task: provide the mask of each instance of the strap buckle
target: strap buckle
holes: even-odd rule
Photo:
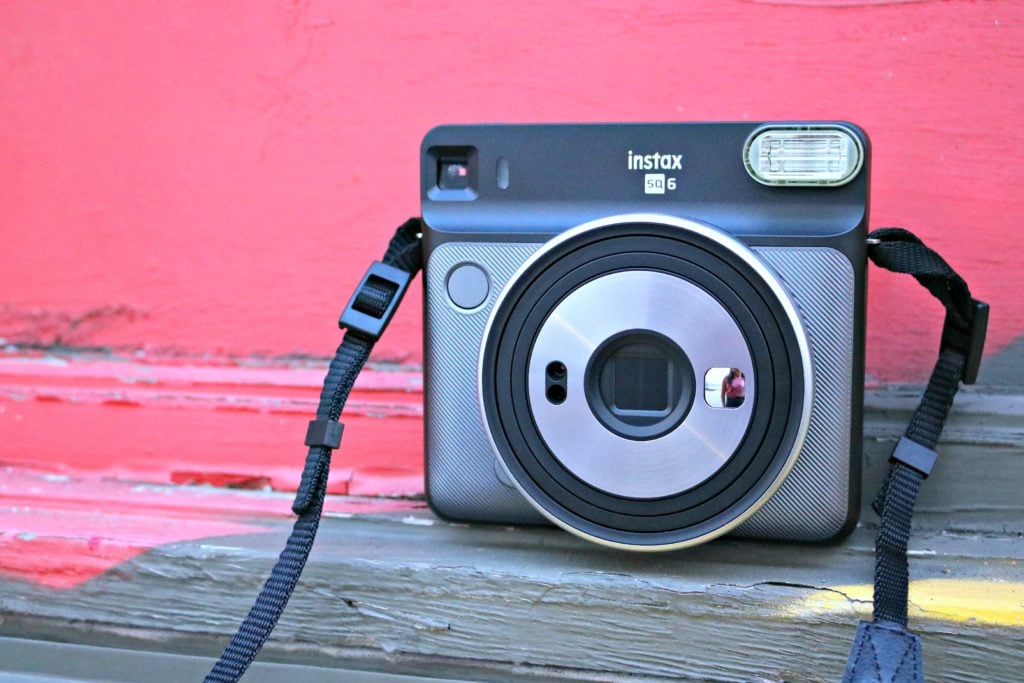
[[[989,315],[989,304],[972,298],[969,322],[969,328],[965,331],[951,321],[948,312],[943,329],[941,343],[941,348],[952,350],[963,355],[965,360],[961,379],[964,384],[972,384],[976,381],[981,362],[986,337]]]
[[[353,331],[369,338],[375,342],[383,333],[394,314],[406,291],[412,275],[403,270],[375,260],[364,275],[360,284],[348,302],[339,319],[339,327]]]

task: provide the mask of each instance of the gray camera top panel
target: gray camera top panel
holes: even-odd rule
[[[855,232],[866,217],[869,145],[865,133],[851,124],[827,122],[821,124],[841,125],[857,137],[865,153],[864,165],[853,180],[840,187],[765,187],[750,177],[744,163],[744,147],[748,139],[763,123],[741,123],[514,125],[440,126],[429,132],[423,142],[421,157],[421,189],[423,217],[431,229],[439,233],[556,234],[567,227],[613,213],[654,212],[693,217],[714,217],[714,224],[737,236],[813,238]],[[437,193],[439,154],[449,150],[471,150],[474,191],[451,195]]]

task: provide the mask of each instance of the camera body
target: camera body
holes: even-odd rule
[[[836,122],[440,126],[426,135],[421,148],[421,190],[424,231],[426,492],[432,509],[444,519],[523,524],[549,521],[594,542],[634,550],[663,550],[695,545],[728,532],[755,538],[824,541],[845,535],[857,522],[860,485],[869,147],[865,133],[852,124]]]

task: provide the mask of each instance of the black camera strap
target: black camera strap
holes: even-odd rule
[[[920,637],[906,629],[908,572],[906,553],[915,498],[936,457],[934,450],[959,383],[972,384],[977,374],[987,325],[988,305],[972,299],[964,281],[935,253],[906,230],[891,228],[874,231],[869,237],[869,256],[877,265],[898,272],[911,274],[947,307],[940,355],[922,400],[892,456],[889,472],[873,506],[881,517],[876,549],[874,620],[860,623],[843,680],[850,683],[891,683],[923,680]],[[245,620],[205,680],[209,683],[232,683],[242,676],[277,623],[295,587],[313,544],[324,502],[332,450],[339,447],[343,428],[339,418],[356,378],[405,293],[408,283],[422,267],[420,218],[410,219],[397,230],[382,261],[373,263],[342,314],[338,324],[347,330],[326,375],[315,419],[309,423],[305,443],[310,448],[292,509],[298,516],[286,545]]]
[[[922,398],[906,430],[891,455],[889,469],[872,507],[881,518],[875,548],[873,621],[859,623],[842,683],[871,683],[924,682],[920,636],[907,629],[908,564],[907,548],[914,505],[921,485],[930,473],[937,457],[935,448],[960,383],[971,384],[976,380],[987,330],[989,305],[973,299],[965,282],[941,257],[908,231],[896,227],[874,230],[869,236],[869,256],[876,265],[895,272],[911,274],[943,304],[946,310],[938,358]]]
[[[367,361],[374,345],[393,315],[409,283],[422,266],[421,221],[414,217],[397,229],[381,262],[373,263],[346,307],[338,324],[347,330],[325,377],[315,419],[309,423],[305,443],[309,448],[299,486],[292,509],[298,516],[284,548],[249,613],[205,680],[209,683],[233,683],[242,676],[274,628],[288,601],[302,572],[314,542],[325,498],[332,450],[339,447],[343,428],[339,418],[357,376]]]

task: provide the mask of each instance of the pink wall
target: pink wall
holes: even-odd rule
[[[418,144],[426,130],[441,122],[514,121],[642,121],[843,118],[867,128],[874,143],[872,226],[903,225],[918,231],[956,266],[993,309],[990,353],[1024,334],[1021,162],[1024,157],[1024,5],[1016,2],[920,2],[828,0],[649,2],[313,2],[272,3],[4,2],[0,10],[0,336],[11,345],[0,360],[0,462],[88,468],[117,476],[184,482],[195,472],[260,477],[286,487],[298,473],[296,449],[310,405],[287,402],[316,398],[315,381],[216,377],[217,367],[262,367],[270,357],[331,354],[337,342],[336,315],[368,262],[379,255],[393,226],[418,211]],[[388,477],[406,492],[420,469],[419,404],[420,308],[418,284],[375,356],[408,364],[414,375],[387,389],[368,389],[359,419],[386,417],[392,428],[346,430],[346,466],[363,473],[351,490],[384,490]],[[872,269],[867,364],[871,379],[924,381],[937,344],[940,310],[916,284]],[[49,364],[28,349],[59,344],[72,347],[70,366]],[[110,347],[97,367],[73,351],[87,347]],[[102,363],[134,359],[127,375]]]
[[[953,261],[993,306],[992,349],[1024,332],[1024,308],[1017,294],[1024,268],[1016,233],[1024,204],[1020,181],[1024,7],[1014,2],[792,2],[589,3],[577,8],[551,2],[460,2],[408,3],[4,3],[0,10],[0,259],[0,336],[15,342],[100,346],[184,355],[329,354],[335,341],[334,318],[348,292],[395,223],[417,212],[417,144],[426,130],[440,122],[845,118],[865,126],[874,142],[873,225],[902,224],[919,231]],[[933,308],[911,283],[872,273],[869,371],[876,376],[918,378],[934,347],[935,320],[916,321],[912,311]],[[412,361],[420,359],[418,301],[413,296],[377,356]],[[896,351],[908,365],[893,369],[879,349]]]

